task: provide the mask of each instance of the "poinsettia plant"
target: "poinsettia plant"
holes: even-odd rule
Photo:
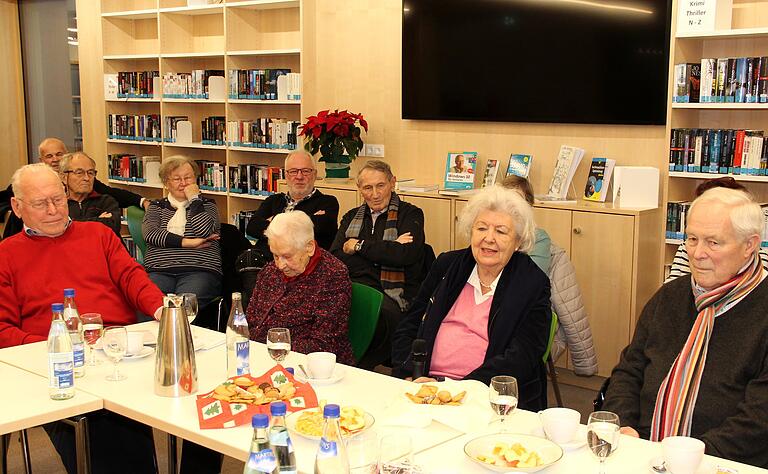
[[[313,155],[319,151],[321,155],[320,161],[335,163],[347,163],[357,157],[364,144],[361,135],[361,128],[368,132],[368,124],[361,114],[351,113],[345,110],[340,112],[336,110],[332,112],[325,110],[314,116],[308,117],[306,122],[301,127],[300,135],[306,137],[305,149]]]

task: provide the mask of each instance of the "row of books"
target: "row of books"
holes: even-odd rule
[[[673,102],[686,103],[768,103],[768,57],[739,57],[737,58],[705,58],[699,63],[676,64],[674,68],[675,85],[673,97]]]
[[[236,226],[246,237],[250,237],[247,233],[247,229],[250,219],[254,216],[254,211],[248,210],[242,210],[235,214],[232,215],[232,224]]]
[[[708,129],[696,129],[683,128],[672,129],[670,142],[669,171],[729,174],[763,176],[768,174],[768,141],[764,140],[764,132],[760,130]]]
[[[123,242],[127,250],[130,255],[134,260],[138,260],[141,255],[141,251],[140,249],[131,236],[122,236]]]
[[[157,142],[161,142],[161,135],[160,114],[137,115],[117,114],[108,114],[107,119],[107,133],[109,139],[116,139]]]
[[[153,79],[159,76],[159,71],[126,71],[117,73],[118,86],[117,95],[118,98],[153,98],[154,94]]]
[[[226,192],[227,190],[226,171],[226,165],[215,161],[201,160],[195,160],[198,166],[198,186],[203,190]]]
[[[301,100],[301,73],[292,73],[290,69],[231,69],[229,73],[229,88],[228,95],[230,99],[263,100]]]
[[[679,240],[686,240],[686,234],[685,232],[687,215],[692,203],[691,201],[670,201],[667,205],[667,209],[666,230],[665,235],[666,239]],[[768,247],[768,203],[761,203],[764,219],[764,225],[761,240],[761,247]]]
[[[252,120],[238,121],[228,121],[226,133],[227,143],[232,146],[278,149],[296,149],[298,145],[298,129],[300,125],[299,121],[290,120],[279,118],[257,118]]]
[[[168,142],[176,142],[178,137],[178,122],[189,122],[189,116],[163,116],[163,141]]]
[[[203,70],[197,69],[189,73],[165,73],[163,76],[163,97],[168,98],[191,99],[209,99],[209,94],[208,83],[211,76],[220,76],[224,78],[225,74],[223,70]]]
[[[285,178],[284,172],[283,168],[271,166],[255,164],[243,164],[236,166],[230,166],[228,171],[229,175],[229,191],[233,193],[256,195],[269,195],[277,192],[278,186],[278,181]]]
[[[137,182],[160,185],[159,172],[161,158],[158,156],[138,156],[133,154],[119,153],[118,154],[107,154],[108,173],[109,179],[119,180],[129,182]]]
[[[225,142],[226,117],[222,116],[210,116],[201,120],[201,143],[204,145],[219,145],[223,146]]]

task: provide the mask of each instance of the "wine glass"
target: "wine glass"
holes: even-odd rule
[[[605,474],[605,459],[617,449],[620,425],[618,416],[614,413],[606,411],[597,411],[589,415],[587,430],[587,442],[592,452],[598,459],[600,464],[599,473]]]
[[[95,366],[101,364],[101,361],[96,359],[94,346],[98,340],[102,337],[103,329],[103,321],[101,315],[97,313],[85,313],[80,316],[82,324],[83,333],[83,337],[89,349],[89,359],[88,366]]]
[[[267,333],[266,344],[270,357],[277,363],[281,363],[287,356],[290,352],[291,348],[290,330],[286,328],[270,328]]]
[[[125,380],[127,377],[119,373],[118,368],[118,364],[125,354],[127,347],[127,332],[125,327],[109,327],[104,330],[103,340],[102,342],[104,353],[114,362],[114,369],[112,374],[106,376],[106,380],[111,381],[118,381]]]
[[[183,304],[188,320],[190,324],[194,321],[197,315],[198,311],[198,300],[196,294],[192,293],[184,293],[178,296],[183,296]]]
[[[500,375],[492,377],[489,387],[489,398],[490,404],[493,410],[501,424],[500,432],[506,432],[506,426],[504,423],[508,415],[512,413],[516,408],[518,403],[518,387],[516,377]]]

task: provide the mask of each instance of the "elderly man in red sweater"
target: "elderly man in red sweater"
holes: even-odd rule
[[[51,317],[51,304],[62,300],[64,288],[75,288],[80,311],[102,313],[105,325],[124,325],[136,322],[136,310],[152,316],[162,305],[162,293],[149,279],[144,269],[130,257],[117,236],[107,227],[95,222],[74,222],[69,219],[66,194],[58,175],[49,167],[43,164],[26,165],[18,170],[12,180],[14,196],[11,201],[14,213],[25,221],[24,231],[0,242],[0,348],[45,340],[50,327]]]
[[[157,315],[162,305],[163,294],[149,279],[144,269],[131,258],[113,231],[98,222],[74,222],[69,219],[67,199],[62,183],[54,170],[45,164],[26,165],[15,172],[12,181],[14,196],[11,201],[14,213],[24,221],[24,231],[0,242],[0,348],[46,340],[51,322],[51,303],[62,301],[64,288],[76,288],[79,309],[84,312],[97,312],[102,314],[105,325],[124,325],[136,322],[136,310]],[[107,411],[103,410],[88,415],[93,472],[156,472],[152,433],[149,427]],[[76,472],[73,431],[60,423],[52,423],[45,427],[68,472]]]

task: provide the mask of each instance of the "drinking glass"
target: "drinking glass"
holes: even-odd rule
[[[286,328],[272,328],[268,330],[266,344],[270,357],[277,363],[281,363],[287,356],[290,352],[291,348],[290,330]]]
[[[375,474],[378,472],[379,442],[377,435],[371,431],[366,431],[347,439],[346,445],[351,474]]]
[[[83,331],[83,337],[89,349],[89,359],[88,366],[93,366],[100,365],[101,361],[96,359],[94,346],[98,340],[102,337],[103,329],[103,321],[101,315],[97,313],[87,313],[80,315]]]
[[[183,305],[190,324],[194,321],[197,315],[198,311],[198,300],[196,294],[192,293],[184,293],[179,296],[183,296]]]
[[[410,436],[402,434],[391,434],[382,437],[380,444],[379,455],[379,472],[382,474],[409,474],[413,472],[413,453],[412,440]]]
[[[618,415],[614,413],[606,411],[597,411],[589,415],[587,430],[587,442],[592,452],[599,459],[599,474],[605,474],[605,459],[613,453],[617,448],[619,437],[620,424]]]
[[[492,377],[489,387],[489,398],[490,404],[496,416],[494,421],[498,420],[501,424],[500,432],[505,432],[508,426],[504,423],[508,415],[512,413],[516,408],[518,403],[518,387],[516,377],[500,375]]]
[[[127,377],[119,373],[118,368],[118,364],[125,354],[127,346],[127,330],[123,327],[109,327],[104,330],[103,341],[102,343],[105,354],[113,361],[114,367],[113,373],[106,376],[106,380],[111,381],[118,381],[125,380]]]

